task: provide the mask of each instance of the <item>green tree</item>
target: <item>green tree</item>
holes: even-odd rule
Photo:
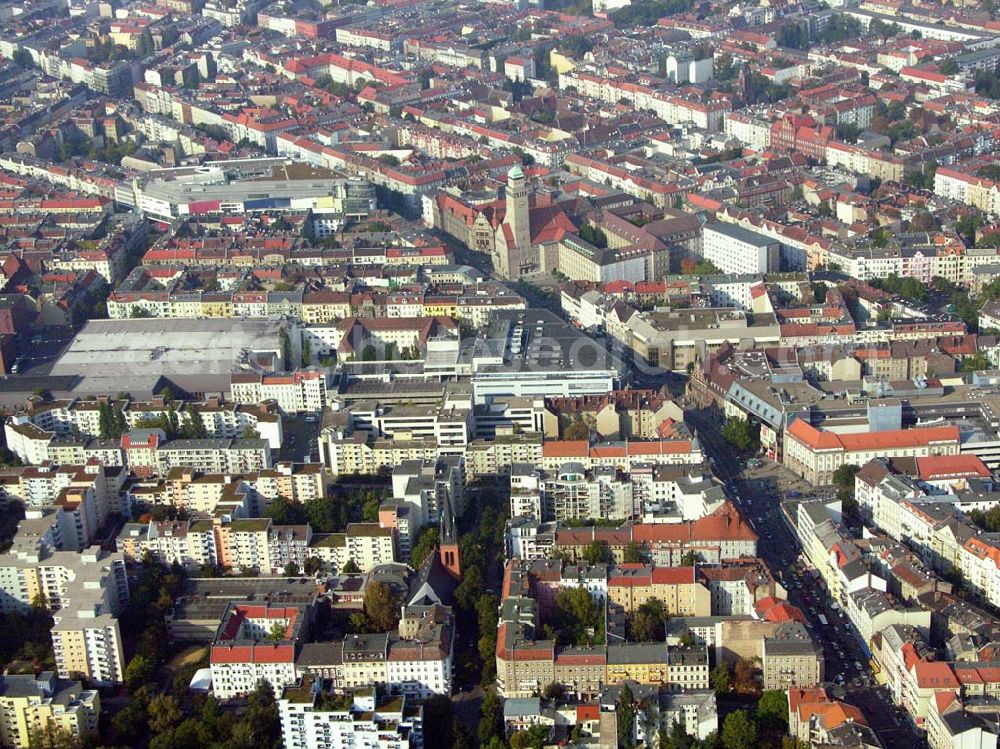
[[[839,489],[849,491],[853,497],[855,487],[855,477],[859,470],[859,466],[855,464],[844,464],[836,469],[833,474],[832,479],[833,484]]]
[[[693,0],[639,0],[613,14],[615,23],[620,28],[630,26],[654,26],[663,17],[689,12],[694,6]]]
[[[603,631],[604,617],[588,591],[583,588],[563,588],[556,594],[556,606],[560,628],[559,639],[561,643],[583,646],[603,642]]]
[[[415,569],[419,569],[430,555],[437,549],[440,535],[436,527],[430,525],[424,527],[417,537],[417,540],[411,550],[411,566]]]
[[[98,407],[99,427],[99,435],[101,439],[106,439],[110,437],[111,421],[110,405],[105,402],[101,402]]]
[[[154,671],[154,666],[147,658],[142,655],[135,655],[129,663],[125,671],[124,677],[124,681],[127,687],[130,691],[134,691],[151,681]]]
[[[731,680],[731,676],[728,666],[724,663],[719,663],[712,671],[710,675],[710,683],[717,696],[722,696],[729,692]]]
[[[969,373],[992,368],[992,364],[986,355],[982,352],[978,352],[974,355],[965,357],[962,361],[962,372]]]
[[[587,36],[580,34],[568,37],[559,43],[560,51],[576,58],[581,58],[593,49],[594,45],[592,40]]]
[[[681,566],[687,567],[694,566],[699,562],[699,557],[698,553],[692,550],[689,550],[682,555],[681,562]]]
[[[252,742],[250,746],[259,747],[263,749],[273,749],[279,745],[280,739],[280,725],[277,704],[270,686],[262,679],[257,684],[255,689],[249,696],[245,720],[236,725],[245,727],[246,735]]]
[[[768,690],[763,692],[758,703],[757,720],[761,727],[766,730],[771,729],[784,731],[787,727],[788,719],[788,703],[786,690]]]
[[[579,236],[584,240],[598,248],[606,248],[608,244],[607,236],[601,228],[593,226],[589,224],[584,224],[580,227]]]
[[[453,726],[454,714],[454,707],[450,697],[443,695],[434,695],[425,701],[423,718],[424,744],[429,749],[445,749],[452,746],[454,742],[454,730]]]
[[[112,728],[117,742],[129,746],[134,746],[147,730],[145,708],[137,702],[131,702],[126,708],[116,713],[112,719]]]
[[[979,527],[985,530],[993,532],[1000,531],[1000,505],[985,511],[979,510],[972,510],[969,514],[970,519]]]
[[[343,517],[343,502],[339,502],[335,496],[321,496],[303,504],[306,520],[315,532],[327,533],[341,531],[346,523]]]
[[[646,562],[640,546],[637,542],[631,540],[625,547],[623,553],[623,562],[627,564],[640,564]]]
[[[756,745],[757,737],[757,727],[744,710],[737,710],[727,715],[722,728],[722,742],[725,749],[748,749]]]
[[[842,123],[837,126],[837,134],[840,139],[841,140],[848,143],[856,143],[861,131],[860,127],[852,123]]]
[[[591,564],[595,564],[609,563],[611,560],[611,554],[607,545],[600,540],[594,540],[583,549],[582,556],[583,560]]]
[[[582,416],[578,416],[565,428],[563,436],[565,440],[589,440],[590,436],[590,427]]]
[[[729,418],[719,431],[720,436],[739,451],[744,452],[755,449],[758,442],[758,431],[759,427],[755,427],[747,418]]]
[[[540,725],[534,725],[528,729],[515,732],[511,737],[510,742],[511,749],[541,749],[547,741],[549,737],[549,731],[548,727]]]
[[[950,76],[958,73],[960,69],[958,63],[953,59],[948,59],[939,65],[938,69],[941,74]]]
[[[353,559],[349,559],[343,566],[341,570],[340,570],[342,574],[355,574],[360,573],[360,569]]]
[[[484,591],[484,582],[482,574],[478,565],[474,564],[465,568],[460,581],[454,592],[455,601],[460,608],[467,611],[472,611],[479,597]]]
[[[634,695],[628,684],[626,683],[622,685],[616,705],[617,733],[618,748],[623,749],[633,749],[635,745],[635,727],[636,705]]]
[[[733,676],[733,683],[737,692],[744,694],[750,694],[756,692],[757,686],[755,679],[755,665],[758,659],[753,659],[739,658],[736,663]]]
[[[631,619],[629,629],[630,634],[629,639],[635,642],[650,642],[663,641],[665,637],[665,623],[667,616],[665,607],[662,601],[654,597],[640,605]]]
[[[503,735],[503,714],[502,701],[494,690],[487,690],[480,708],[480,718],[478,726],[478,736],[480,744],[484,744],[493,737]]]
[[[453,719],[453,724],[452,728],[454,737],[453,744],[453,749],[475,749],[475,740],[471,730],[462,722],[457,717]]]
[[[282,497],[278,497],[271,501],[270,505],[264,510],[263,515],[273,520],[275,524],[282,525],[294,525],[308,523],[306,508],[302,503],[292,501]]]
[[[552,682],[545,687],[542,696],[547,700],[559,700],[565,695],[565,689],[563,685],[557,682]]]
[[[304,338],[302,342],[301,359],[302,367],[308,367],[311,363],[311,344],[309,338]]]
[[[386,632],[395,629],[400,617],[400,601],[386,582],[380,581],[375,581],[366,588],[364,599],[364,611],[369,632]]]
[[[293,561],[289,561],[284,567],[283,572],[285,577],[295,577],[299,576],[299,569],[298,565]]]
[[[292,353],[290,337],[286,329],[283,326],[279,331],[279,341],[281,349],[283,368],[286,369],[290,366],[292,366]]]
[[[975,245],[978,230],[985,223],[985,219],[979,214],[974,212],[970,212],[960,217],[955,223],[955,229],[965,240],[970,245]],[[997,178],[990,177],[990,179],[1000,180],[1000,165],[994,165],[997,169]],[[979,176],[984,176],[981,169]]]
[[[12,54],[12,61],[16,64],[28,69],[35,67],[30,53],[25,48],[19,48]]]
[[[165,732],[177,725],[183,717],[181,709],[177,701],[171,694],[155,695],[150,701],[146,711],[150,730],[157,734]]]

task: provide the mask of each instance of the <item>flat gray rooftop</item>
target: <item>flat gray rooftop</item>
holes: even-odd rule
[[[127,391],[164,376],[193,392],[209,390],[228,390],[228,374],[239,362],[253,363],[253,352],[280,352],[279,323],[271,320],[223,319],[128,319],[128,320],[92,320],[77,334],[65,352],[53,366],[51,376],[77,376],[83,380],[75,389],[98,392]],[[185,377],[199,379],[206,387],[189,387],[182,381]]]

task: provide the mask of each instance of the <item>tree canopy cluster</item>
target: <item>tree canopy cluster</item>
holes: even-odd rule
[[[721,437],[739,451],[744,452],[755,450],[759,442],[759,425],[754,424],[745,418],[729,418],[719,431]]]

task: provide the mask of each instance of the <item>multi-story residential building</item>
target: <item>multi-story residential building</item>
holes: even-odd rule
[[[934,701],[930,704],[926,721],[927,737],[929,749],[960,749],[964,747],[972,747],[976,749],[995,749],[998,743],[998,729],[996,724],[976,712],[974,702],[967,706],[973,709],[967,709],[959,695],[953,692],[945,692],[937,695]]]
[[[221,621],[211,648],[210,665],[212,676],[213,692],[217,698],[223,700],[251,693],[262,679],[277,693],[296,682],[295,654],[299,641],[307,635],[309,611],[306,607],[271,606],[266,603],[248,603],[229,603]]]
[[[58,678],[52,671],[44,671],[36,675],[7,675],[0,678],[0,741],[4,746],[26,749],[41,742],[48,731],[82,740],[96,733],[100,714],[100,698],[97,690],[84,690],[80,682]]]
[[[271,448],[264,439],[176,439],[157,444],[155,469],[159,475],[167,475],[174,467],[186,468],[207,473],[242,474],[271,469]],[[128,456],[132,445],[131,433],[123,437],[123,449]]]
[[[433,607],[429,610],[421,612],[419,620],[413,623],[409,632],[403,629],[407,626],[401,621],[400,634],[407,637],[390,642],[385,662],[385,683],[391,685],[393,690],[418,699],[425,699],[435,694],[450,694],[452,683],[452,660],[454,640],[454,626],[450,616],[440,612],[440,607]]]
[[[559,439],[564,427],[581,418],[588,424],[592,423],[594,432],[601,440],[634,439],[654,439],[660,436],[660,429],[664,422],[669,419],[675,422],[683,422],[683,413],[677,403],[652,390],[628,389],[596,396],[580,396],[569,398],[545,398],[542,417],[546,439]]]
[[[911,625],[927,637],[931,624],[931,612],[921,607],[906,603],[888,592],[888,583],[881,575],[880,565],[874,560],[868,561],[858,543],[837,525],[827,508],[819,503],[801,503],[798,509],[798,535],[806,555],[821,577],[830,596],[843,607],[853,627],[863,651],[868,654],[874,635],[892,624]]]
[[[377,566],[398,561],[402,558],[397,546],[397,539],[403,535],[395,530],[398,526],[385,526],[379,523],[352,523],[347,526],[346,532],[320,535],[315,536],[306,553],[321,560],[333,570],[341,570],[348,561],[353,561],[360,571],[367,572]]]
[[[789,734],[803,742],[834,746],[877,747],[881,745],[860,709],[854,705],[831,698],[824,688],[807,688],[793,687],[788,689],[789,717]],[[848,738],[849,742],[839,742],[840,737]]]
[[[296,464],[288,462],[278,462],[273,469],[244,474],[203,473],[189,468],[174,468],[163,479],[133,480],[123,487],[123,493],[130,503],[150,507],[159,505],[170,506],[194,516],[233,512],[240,506],[244,514],[251,516],[262,513],[278,498],[297,503],[307,502],[326,495],[325,471],[317,464]]]
[[[811,685],[820,684],[823,680],[823,657],[817,657],[817,644],[808,638],[798,637],[791,637],[787,639],[772,637],[764,640],[762,648],[762,661],[763,689],[768,690],[775,689],[784,690],[796,685]]]
[[[541,458],[537,463],[543,469],[556,471],[566,462],[579,463],[586,471],[608,466],[630,474],[638,465],[682,465],[703,464],[705,457],[698,438],[684,430],[679,433],[649,440],[632,440],[592,443],[587,440],[573,440],[545,441],[542,446]]]
[[[625,614],[631,614],[649,600],[655,598],[662,602],[667,613],[672,616],[709,616],[712,612],[710,591],[698,575],[695,567],[662,567],[638,565],[611,566],[607,572],[607,596],[609,603],[618,606]]]
[[[54,612],[55,625],[51,633],[58,673],[65,679],[74,674],[83,674],[95,684],[104,685],[119,683],[123,680],[125,667],[122,640],[116,616],[128,599],[128,584],[122,555],[108,555],[95,546],[80,553],[53,550],[50,536],[32,535],[31,523],[25,520],[23,533],[16,536],[12,549],[0,557],[0,588],[3,592],[1,606],[6,611],[24,610],[41,601]]]
[[[713,638],[696,638],[693,647],[686,631],[664,642],[638,643],[624,641],[624,629],[612,635],[613,621],[633,613],[646,602],[659,598],[670,617],[669,621],[699,621],[710,618],[711,593],[692,567],[663,568],[638,565],[572,565],[550,560],[530,562],[515,558],[508,563],[504,581],[505,597],[501,605],[497,649],[498,686],[504,698],[526,698],[541,682],[561,684],[571,692],[584,698],[597,695],[605,686],[629,680],[646,685],[658,685],[673,693],[707,689],[709,674],[708,647],[717,645]],[[557,592],[567,588],[584,588],[601,609],[608,607],[609,642],[583,648],[559,646],[556,642],[537,637],[544,623],[554,615]],[[784,641],[804,642],[802,654],[772,650],[766,677],[776,682],[783,678],[822,678],[822,651],[810,641],[804,626],[778,631],[781,622],[767,622],[762,630],[747,639],[749,656],[765,657],[762,643],[765,636]],[[801,619],[801,611],[788,607]],[[805,651],[812,646],[812,660]]]
[[[405,460],[398,463],[392,472],[392,497],[403,501],[412,508],[415,523],[419,526],[429,522],[434,523],[439,521],[446,502],[450,504],[454,512],[459,516],[464,512],[466,500],[465,491],[465,460],[459,455],[443,455],[433,460]]]
[[[232,398],[236,403],[254,405],[270,400],[275,400],[283,413],[320,412],[326,405],[327,373],[316,370],[300,370],[288,374],[233,373],[231,379],[231,388]]]
[[[580,463],[566,462],[557,471],[540,474],[527,465],[522,469],[527,475],[520,475],[522,468],[517,466],[512,467],[511,484],[511,517],[532,517],[538,520],[569,521],[573,519],[596,518],[632,519],[636,514],[632,483],[614,467],[601,467],[588,474]]]
[[[409,705],[405,696],[381,696],[375,687],[354,689],[350,694],[337,697],[323,690],[323,680],[310,678],[285,688],[278,703],[283,742],[286,749],[417,749],[422,746],[422,706]]]
[[[105,398],[95,400],[81,399],[43,401],[33,397],[27,409],[14,415],[5,425],[5,433],[24,462],[35,465],[52,458],[53,437],[87,437],[101,440],[107,437],[108,422],[121,418],[126,428],[136,429],[165,418],[176,420],[177,427],[201,429],[208,438],[239,438],[249,429],[256,431],[275,451],[282,446],[281,418],[275,406],[261,406],[259,401],[249,405],[239,405],[212,398],[201,401],[173,401],[157,396],[148,402]],[[37,427],[40,431],[31,431],[30,426]]]
[[[693,552],[701,563],[716,564],[723,560],[757,556],[757,535],[728,501],[712,514],[695,520],[676,523],[631,523],[616,529],[592,527],[581,528],[565,527],[558,523],[539,523],[531,521],[514,521],[509,525],[507,537],[509,555],[528,560],[544,559],[551,549],[558,549],[568,554],[573,560],[582,558],[583,548],[595,541],[606,544],[614,560],[622,562],[626,546],[634,542],[653,564],[665,566],[680,566],[685,553]]]
[[[780,252],[779,243],[770,237],[733,224],[719,222],[706,225],[703,231],[703,255],[705,260],[711,262],[724,273],[745,274],[762,274],[780,271]]]

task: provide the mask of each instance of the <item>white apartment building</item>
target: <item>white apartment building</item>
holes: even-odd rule
[[[632,519],[636,513],[633,497],[632,484],[612,467],[601,467],[588,474],[581,463],[569,462],[562,465],[555,474],[541,482],[542,520],[566,521],[579,518]]]
[[[516,464],[511,467],[510,486],[510,513],[511,519],[520,517],[542,519],[541,474],[532,464]]]
[[[347,701],[333,698],[322,691],[322,680],[307,680],[285,689],[278,703],[284,749],[407,749],[422,746],[422,707],[409,707],[405,696],[378,699],[376,689],[358,690]]]
[[[750,114],[739,112],[727,112],[724,119],[724,129],[727,137],[734,138],[744,143],[749,147],[757,151],[763,151],[770,147],[771,137],[771,123],[763,119],[758,118]]]
[[[452,683],[452,646],[451,627],[443,628],[439,626],[434,634],[429,632],[423,638],[419,633],[416,640],[402,640],[391,643],[385,664],[386,670],[386,681],[393,689],[416,699],[425,699],[435,694],[450,695]]]
[[[295,683],[297,676],[295,666],[296,643],[302,631],[305,608],[272,606],[266,603],[230,603],[221,621],[211,648],[210,663],[213,693],[220,701],[252,693],[259,681],[265,680],[278,696],[285,687]]]
[[[741,274],[765,274],[780,271],[780,243],[764,235],[733,224],[717,222],[705,225],[703,232],[703,258],[711,262],[724,273]]]
[[[282,373],[265,375],[253,372],[232,373],[230,386],[232,399],[238,404],[256,405],[266,400],[275,400],[283,413],[320,412],[327,402],[327,373],[317,370],[301,370],[290,373]]]

